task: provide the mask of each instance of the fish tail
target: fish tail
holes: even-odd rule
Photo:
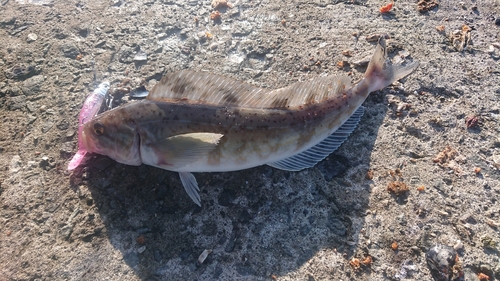
[[[417,62],[409,63],[405,65],[399,64],[392,64],[388,58],[386,44],[383,35],[379,40],[379,41],[374,54],[370,61],[364,77],[370,88],[369,92],[380,90],[411,73],[420,64]]]

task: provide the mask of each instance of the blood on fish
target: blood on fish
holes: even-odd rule
[[[394,4],[394,1],[392,1],[392,2],[388,4],[381,7],[380,9],[380,13],[385,13],[389,12],[392,8]]]
[[[101,107],[104,100],[106,94],[110,86],[109,82],[103,82],[88,96],[84,103],[80,112],[79,118],[78,137],[78,150],[74,157],[71,160],[68,166],[68,170],[73,170],[80,164],[84,157],[87,151],[83,143],[82,137],[83,125],[96,115]]]

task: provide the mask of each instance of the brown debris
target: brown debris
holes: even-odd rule
[[[474,170],[474,173],[477,174],[481,173],[481,168],[480,167],[476,167]]]
[[[393,181],[388,184],[387,189],[388,191],[393,193],[399,196],[399,195],[403,194],[409,190],[409,186],[404,183],[405,182],[399,181]]]
[[[374,175],[374,174],[373,170],[368,170],[366,175],[366,179],[371,180],[373,179]]]
[[[454,48],[458,51],[462,51],[466,49],[469,44],[470,46],[471,40],[471,30],[472,30],[469,26],[465,25],[464,24],[460,30],[458,30],[458,29],[451,32],[450,31],[449,38],[451,43]]]
[[[369,255],[361,262],[361,263],[365,265],[371,265],[373,261],[372,257]]]
[[[397,168],[393,171],[394,170],[389,170],[388,172],[390,176],[394,178],[398,177],[402,178],[403,176],[401,170],[398,168]]]
[[[420,193],[421,192],[425,191],[425,186],[422,185],[422,186],[417,187],[417,189]]]
[[[441,26],[436,26],[436,30],[439,32],[444,32],[445,30],[445,26],[443,25],[439,25]]]
[[[379,9],[380,13],[385,13],[389,12],[392,8],[394,4],[394,1],[390,2],[392,3],[388,3],[388,4],[383,6]]]
[[[444,163],[448,162],[453,159],[458,155],[458,152],[454,149],[449,146],[446,146],[444,150],[437,155],[433,160],[434,163],[444,164]]]
[[[478,125],[479,121],[479,118],[476,116],[469,116],[465,121],[465,122],[467,129],[469,129],[473,127]]]
[[[221,13],[219,11],[215,11],[210,14],[210,19],[216,21],[216,20],[220,20],[221,18]]]
[[[483,273],[479,273],[478,275],[478,279],[482,281],[486,281],[490,280],[490,277],[487,275]]]
[[[398,249],[399,246],[397,242],[393,242],[391,245],[391,247],[394,251]]]
[[[352,258],[349,263],[353,268],[354,269],[359,269],[360,267],[360,260],[356,258]]]
[[[352,55],[350,50],[345,50],[343,51],[342,52],[342,53],[344,56],[351,57]]]
[[[378,42],[381,37],[384,37],[384,39],[390,39],[390,36],[387,34],[381,34],[375,33],[377,34],[373,34],[366,36],[366,41],[369,42]]]
[[[347,66],[348,64],[348,62],[346,61],[340,61],[338,62],[337,62],[336,66],[340,69],[341,69]]]
[[[438,6],[438,2],[435,0],[420,0],[417,4],[417,8],[419,12],[423,13],[433,9],[434,8]]]
[[[226,0],[213,0],[211,3],[211,4],[214,9],[225,8],[233,8],[234,6],[234,5],[230,3]]]
[[[146,240],[144,236],[142,235],[136,238],[136,242],[141,245],[144,245],[146,242]]]
[[[463,169],[460,164],[464,164],[466,162],[466,158],[462,155],[461,155],[453,148],[449,146],[446,146],[443,151],[438,154],[433,160],[433,162],[438,164],[440,167],[444,168],[448,168],[454,171],[456,175],[462,175],[464,174]]]

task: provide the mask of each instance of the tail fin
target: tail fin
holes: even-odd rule
[[[390,61],[387,57],[387,53],[385,40],[383,36],[379,40],[379,41],[374,54],[369,64],[364,77],[370,86],[370,92],[380,90],[386,87],[396,81],[406,76],[416,69],[419,64],[418,62],[414,62],[404,65],[398,64],[392,65]]]

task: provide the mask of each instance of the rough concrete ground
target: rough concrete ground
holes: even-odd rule
[[[0,191],[0,280],[432,280],[424,254],[436,242],[457,247],[464,272],[463,280],[478,280],[480,272],[493,280],[500,280],[500,169],[500,66],[500,4],[497,0],[471,1],[440,0],[439,6],[425,13],[417,12],[417,0],[396,1],[390,13],[380,15],[379,8],[389,2],[377,0],[328,0],[234,1],[234,8],[219,8],[221,20],[210,20],[211,1],[129,0],[96,1],[2,0],[0,6]],[[150,87],[166,72],[189,69],[218,73],[267,88],[278,88],[322,75],[350,73],[355,81],[363,75],[362,61],[373,52],[375,43],[366,41],[371,34],[389,34],[392,57],[418,60],[422,64],[414,73],[392,86],[371,95],[365,103],[366,112],[360,125],[341,148],[314,168],[299,172],[283,172],[266,166],[232,173],[196,174],[201,187],[202,208],[195,206],[185,193],[176,174],[146,166],[134,167],[122,165],[100,155],[90,157],[88,163],[71,174],[65,168],[76,149],[77,116],[85,98],[101,80],[110,80],[117,104],[128,101],[127,88]],[[471,37],[465,50],[457,51],[448,35],[458,29]],[[388,184],[401,181],[410,189],[399,196],[387,191]],[[373,263],[356,268],[349,263],[354,257],[362,261],[370,255]],[[196,260],[205,249],[213,250],[202,264]],[[139,50],[147,54],[147,62],[133,61]]]

